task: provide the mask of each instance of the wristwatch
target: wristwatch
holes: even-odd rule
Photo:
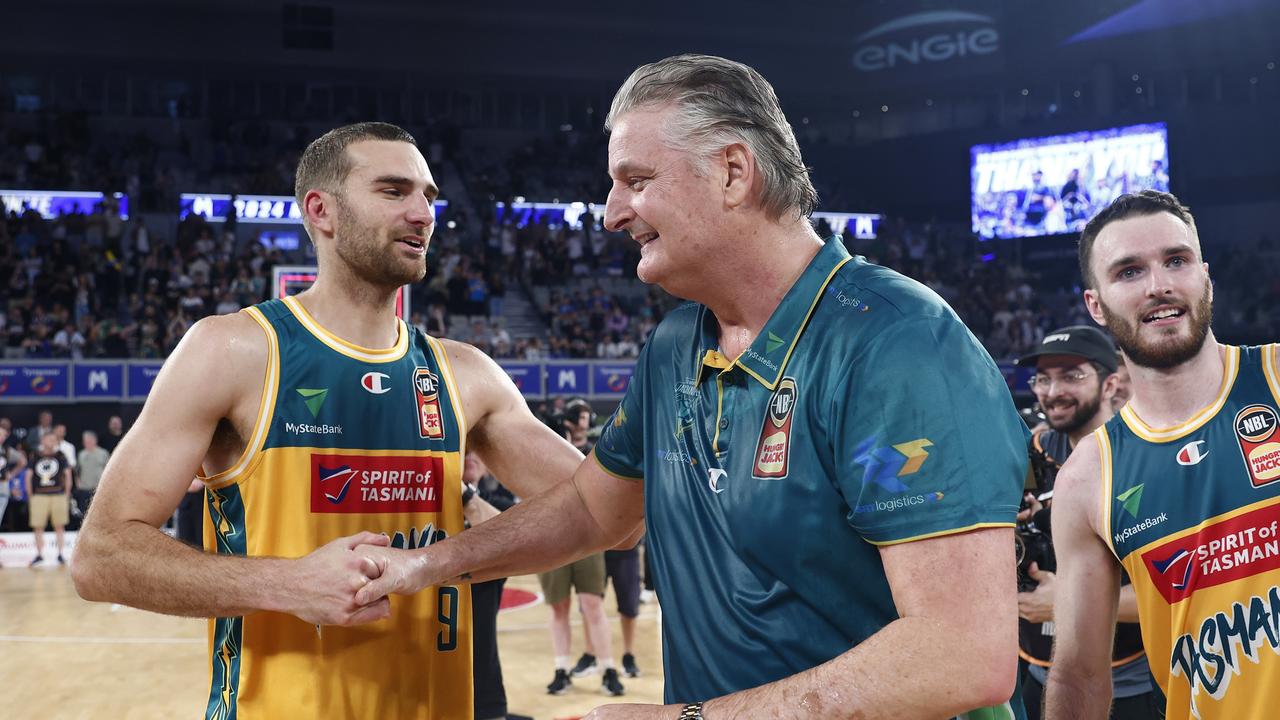
[[[464,489],[461,496],[461,502],[464,507],[468,504],[477,493],[477,489],[475,485],[468,483],[464,483]]]
[[[678,720],[705,720],[701,712],[703,703],[701,702],[686,704],[678,717]]]

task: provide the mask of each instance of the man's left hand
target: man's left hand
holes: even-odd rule
[[[684,706],[676,704],[670,705],[635,704],[616,704],[598,707],[582,718],[582,720],[676,720]]]
[[[1054,586],[1055,574],[1047,571],[1041,571],[1036,563],[1032,563],[1028,570],[1029,575],[1038,582],[1038,586],[1031,592],[1019,592],[1017,597],[1019,616],[1031,623],[1041,623],[1053,620]]]

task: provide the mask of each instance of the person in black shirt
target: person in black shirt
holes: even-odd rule
[[[496,622],[506,577],[472,585],[474,716],[475,720],[532,720],[526,716],[508,714],[507,700],[497,643]],[[464,484],[463,496],[464,514],[468,527],[473,527],[516,504],[516,498],[489,473],[486,464],[474,453],[469,452],[465,455],[462,479]]]
[[[1108,337],[1099,329],[1087,326],[1070,326],[1048,333],[1034,352],[1018,360],[1020,365],[1036,367],[1031,385],[1050,427],[1032,435],[1030,454],[1034,488],[1027,495],[1023,512],[1019,516],[1018,536],[1023,548],[1044,555],[1028,566],[1025,577],[1020,577],[1019,608],[1019,650],[1023,698],[1029,720],[1039,720],[1054,637],[1053,608],[1055,581],[1050,520],[1053,486],[1058,471],[1079,441],[1105,424],[1114,412],[1112,401],[1120,386],[1118,353]],[[1110,716],[1116,720],[1143,720],[1159,717],[1158,710],[1164,704],[1155,698],[1139,629],[1135,594],[1126,576],[1123,581],[1112,662],[1113,695],[1116,699]]]
[[[99,435],[99,445],[110,453],[114,453],[117,446],[123,437],[124,433],[122,420],[120,416],[113,415],[109,418],[106,432]]]
[[[65,527],[69,521],[69,507],[71,488],[71,470],[66,458],[59,450],[59,442],[55,434],[49,433],[42,438],[38,454],[31,464],[32,473],[28,473],[26,491],[30,507],[30,523],[37,554],[30,565],[35,567],[43,561],[43,532],[46,524],[52,524],[56,537],[57,560],[60,565],[65,563],[63,556]]]

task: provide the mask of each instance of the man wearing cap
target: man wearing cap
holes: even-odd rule
[[[1038,720],[1054,639],[1053,610],[1055,579],[1050,530],[1050,505],[1057,472],[1078,442],[1104,424],[1113,415],[1113,400],[1120,386],[1118,353],[1108,337],[1099,329],[1088,326],[1068,326],[1047,334],[1035,351],[1019,359],[1019,366],[1034,366],[1037,371],[1029,383],[1047,419],[1050,428],[1032,435],[1030,451],[1034,490],[1027,493],[1026,508],[1020,516],[1019,537],[1025,540],[1041,534],[1048,539],[1049,556],[1042,562],[1033,562],[1027,572],[1035,586],[1033,590],[1019,593],[1019,649],[1023,694],[1029,720]],[[1140,636],[1136,599],[1128,578],[1124,576],[1112,660],[1113,705],[1111,718],[1155,718],[1159,702],[1154,698],[1148,665]]]

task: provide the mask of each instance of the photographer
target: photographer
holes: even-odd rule
[[[1019,649],[1023,695],[1029,720],[1039,720],[1054,638],[1053,607],[1056,563],[1049,529],[1054,479],[1076,443],[1106,423],[1113,413],[1112,401],[1121,382],[1117,351],[1102,330],[1086,326],[1070,326],[1047,334],[1036,351],[1018,360],[1018,364],[1037,368],[1030,384],[1050,428],[1033,434],[1030,452],[1035,489],[1027,493],[1018,523],[1019,593]],[[1123,577],[1116,634],[1112,658],[1113,704],[1110,717],[1116,720],[1158,718],[1162,703],[1155,698],[1139,630],[1136,599],[1127,577]]]

